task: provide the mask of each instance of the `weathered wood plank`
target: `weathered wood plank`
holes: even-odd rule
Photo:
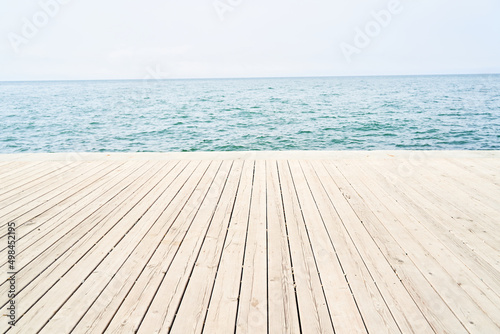
[[[32,155],[0,156],[0,251],[6,252],[7,222],[17,222],[17,326],[8,333],[42,332],[47,333],[220,333],[334,333],[500,333],[500,231],[497,227],[500,210],[500,152],[430,152],[383,151],[377,152],[252,152],[173,154],[89,154],[72,163],[65,155]],[[0,306],[7,306],[8,281],[0,280]],[[6,258],[0,260],[0,271],[7,272]],[[9,330],[8,321],[2,321],[0,331]]]

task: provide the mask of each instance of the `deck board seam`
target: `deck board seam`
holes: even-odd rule
[[[354,240],[349,230],[342,219],[341,219],[344,229],[349,237],[364,265],[379,293],[379,294],[384,302],[386,307],[390,313],[396,325],[401,333],[403,332],[390,307],[387,301],[387,297],[383,294],[378,285],[369,266],[367,264],[364,258],[359,249],[359,247]],[[392,268],[392,267],[385,257],[385,256],[381,251],[377,243],[373,239],[372,235],[367,231],[368,234],[372,240],[377,246],[380,252],[384,257],[388,265]],[[355,213],[361,223],[363,220],[359,216],[357,212],[347,200],[347,202],[354,213]],[[328,173],[329,173],[332,180],[336,185],[337,188],[342,189],[338,185],[334,178],[330,173],[330,171],[326,168]],[[352,183],[344,176],[340,170],[339,171],[344,177],[347,182],[350,184]],[[338,170],[337,166],[331,166],[336,169]],[[367,228],[362,224],[365,229]]]
[[[212,299],[216,281],[217,277],[219,273],[219,268],[223,257],[226,241],[231,223],[234,212],[235,207],[238,200],[238,196],[240,189],[241,181],[243,177],[244,166],[243,166],[238,180],[238,184],[236,188],[235,197],[232,205],[232,209],[230,214],[228,223],[222,244],[221,252],[219,258],[216,271],[214,277],[210,295],[205,312],[203,323],[201,330],[201,333],[204,333],[205,323],[206,325],[206,320],[208,316],[208,312]]]
[[[287,215],[285,209],[285,204],[283,196],[283,185],[281,180],[281,176],[278,164],[276,161],[276,166],[279,186],[281,198],[282,210],[284,221],[286,234],[286,238],[287,242],[290,261],[291,266],[292,270],[291,269],[295,298],[295,302],[297,310],[298,321],[299,327],[299,332],[303,334],[303,331],[301,319],[301,315],[298,297],[297,290],[297,282],[295,276],[295,270],[294,268],[291,248],[288,228],[288,224]]]
[[[132,257],[135,250],[141,243],[147,235],[146,232],[143,237],[140,239],[135,247],[128,255],[123,261],[121,265],[117,269],[113,277],[110,278],[108,282],[103,288],[99,294],[95,297],[94,302],[98,299],[100,295],[106,288],[110,283],[115,275],[125,266],[128,260]],[[160,245],[168,233],[182,211],[186,204],[189,200],[189,197],[185,204],[179,211],[177,215],[173,220],[169,228],[165,232],[163,238],[159,240],[159,241],[155,248],[155,251],[151,252],[151,254],[146,262],[144,266],[136,278],[137,279],[144,270],[149,262],[150,259],[154,256]],[[78,322],[74,325],[73,329],[77,327],[79,323],[90,309],[93,305],[89,305],[86,312],[82,314]],[[176,254],[182,244],[182,242],[187,234],[189,229],[194,221],[196,214],[192,220],[180,244],[176,251]],[[192,191],[190,196],[192,196],[197,186],[195,186]],[[198,184],[202,181],[205,174],[203,174]],[[207,166],[205,173],[206,173],[210,166]],[[133,287],[133,284],[129,290],[130,292]],[[200,207],[198,207],[196,212],[198,212]],[[168,268],[165,274],[168,272]],[[174,255],[172,262],[175,257]],[[149,229],[153,228],[153,226]]]

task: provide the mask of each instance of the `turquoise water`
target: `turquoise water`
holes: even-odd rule
[[[0,83],[0,153],[85,151],[89,152],[196,151],[263,150],[357,150],[390,149],[500,149],[500,75],[471,75],[467,76],[425,76],[260,79],[129,81],[11,82]]]

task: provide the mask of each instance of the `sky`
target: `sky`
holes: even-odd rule
[[[500,73],[500,1],[496,0],[306,0],[100,0],[0,0],[0,81],[39,80],[146,79],[317,76]]]

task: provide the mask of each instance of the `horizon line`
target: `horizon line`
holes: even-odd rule
[[[262,79],[292,79],[325,78],[351,78],[374,77],[395,77],[418,76],[444,76],[489,75],[500,75],[500,73],[434,73],[432,74],[376,74],[354,75],[329,75],[307,76],[268,76],[244,77],[202,77],[180,78],[145,78],[141,79],[135,78],[113,79],[52,79],[30,80],[0,80],[0,83],[9,83],[32,82],[73,82],[90,81],[88,82],[97,81],[154,81],[197,80],[229,80]]]

